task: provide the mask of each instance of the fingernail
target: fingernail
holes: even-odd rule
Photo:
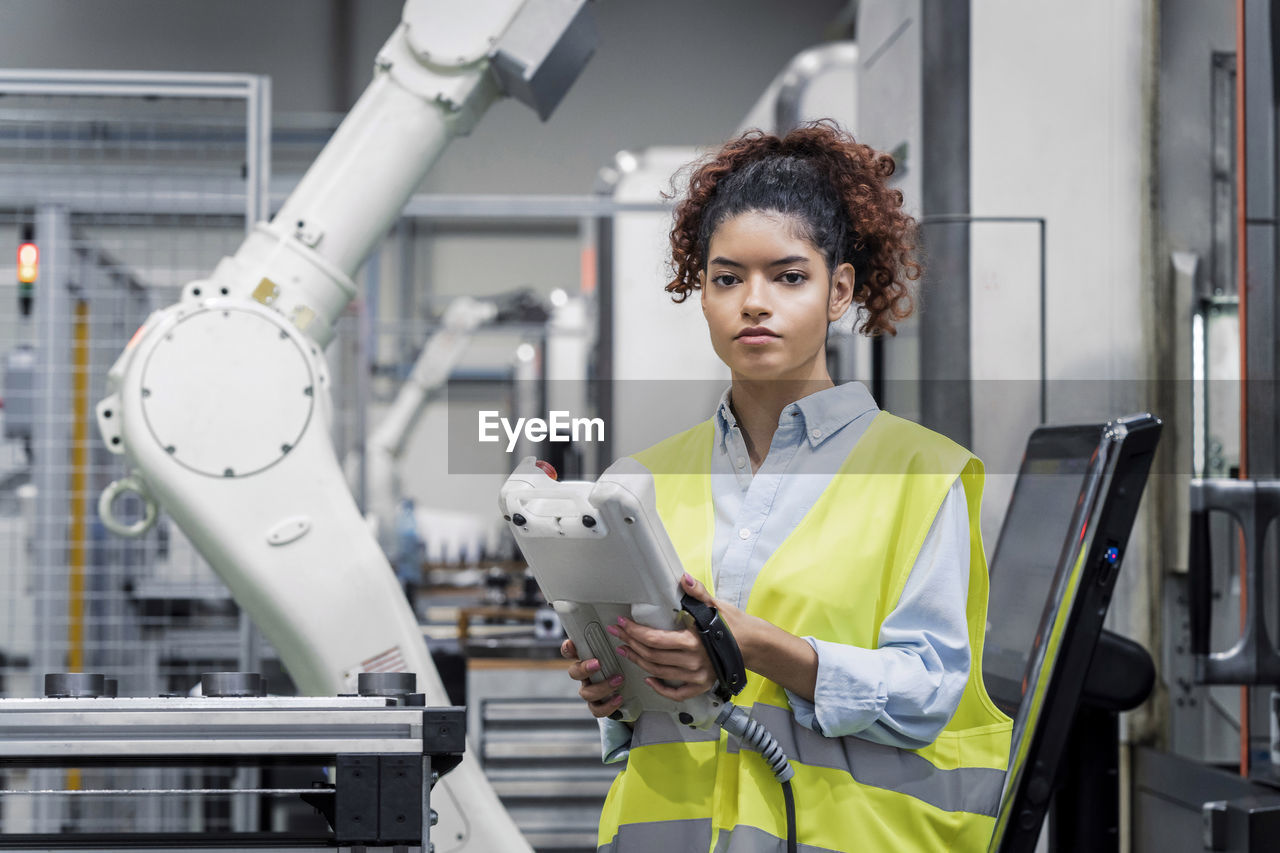
[[[619,646],[616,650],[618,654],[624,657],[628,657],[628,652],[625,646]]]
[[[600,662],[596,659],[591,659],[584,663],[585,669],[589,672],[594,672],[600,668]]]
[[[609,684],[614,687],[621,685],[624,680],[624,675],[618,674],[609,680]]]
[[[686,586],[693,587],[695,584],[694,578],[687,572],[684,572],[682,580]]]
[[[627,620],[623,617],[618,617],[617,624],[622,627],[625,627],[627,624]]]
[[[612,635],[616,637],[620,637],[620,632],[616,627],[612,626],[606,626],[606,631]]]
[[[614,704],[621,704],[624,698],[619,694],[614,697],[611,701]]]

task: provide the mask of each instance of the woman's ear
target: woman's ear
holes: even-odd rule
[[[706,306],[706,301],[705,270],[700,270],[698,273],[698,279],[700,299],[700,303],[705,314]]]
[[[832,281],[829,290],[829,321],[833,322],[843,316],[851,305],[854,287],[855,277],[854,267],[847,262],[839,265],[832,274]]]

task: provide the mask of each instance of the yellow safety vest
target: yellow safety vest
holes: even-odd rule
[[[752,671],[736,702],[769,730],[793,761],[798,841],[806,853],[829,851],[984,851],[991,836],[1007,767],[1012,723],[991,701],[983,685],[981,665],[989,582],[978,523],[984,471],[979,459],[941,435],[881,411],[820,497],[760,570],[745,610],[794,634],[875,649],[881,625],[896,604],[932,522],[957,475],[964,485],[970,522],[971,556],[967,608],[971,662],[969,679],[953,718],[934,742],[915,751],[886,746],[853,736],[828,738],[796,723],[784,689]],[[627,765],[614,781],[602,812],[598,841],[601,853],[751,853],[784,851],[787,831],[781,788],[761,757],[718,730],[706,733],[679,725],[667,714],[645,713],[636,721]],[[654,474],[658,510],[685,568],[714,592],[711,564],[715,517],[708,475],[715,429],[709,420],[635,455]]]

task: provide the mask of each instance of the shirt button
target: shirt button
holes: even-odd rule
[[[813,439],[819,439],[822,435],[822,431],[819,429],[813,429],[810,434]]]
[[[744,540],[750,538],[751,532],[749,528],[742,528],[739,532],[740,538]]]
[[[741,468],[745,467],[747,459],[744,457],[739,456],[736,460],[737,467]]]

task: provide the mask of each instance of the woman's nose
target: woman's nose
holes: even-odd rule
[[[753,279],[748,279],[744,284],[742,291],[743,299],[741,308],[744,315],[759,316],[770,314],[769,309],[766,283]]]

